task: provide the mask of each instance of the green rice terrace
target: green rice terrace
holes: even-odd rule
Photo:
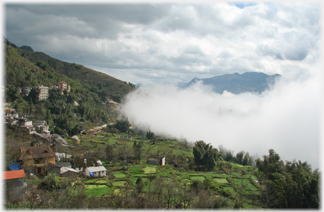
[[[86,189],[85,192],[88,196],[104,197],[108,197],[113,194],[120,194],[124,191],[130,192],[136,188],[139,177],[142,179],[143,185],[142,191],[144,195],[157,190],[155,182],[157,178],[161,178],[165,180],[171,179],[175,180],[178,186],[184,188],[189,188],[195,181],[199,181],[203,184],[209,182],[210,186],[209,190],[217,197],[220,197],[229,203],[223,208],[234,208],[234,201],[240,195],[244,200],[243,208],[258,208],[256,200],[260,194],[260,187],[256,187],[251,181],[256,177],[253,175],[241,175],[240,171],[252,169],[249,167],[242,167],[233,172],[229,175],[226,175],[223,171],[205,172],[198,172],[190,171],[182,172],[168,165],[164,166],[157,166],[145,164],[141,165],[129,165],[128,170],[112,171],[105,178],[92,179],[83,181]],[[112,169],[107,166],[108,171]]]
[[[108,197],[113,194],[120,194],[124,191],[130,192],[136,188],[139,177],[142,179],[143,185],[142,191],[144,195],[157,190],[155,182],[157,178],[161,178],[165,180],[171,179],[175,180],[178,186],[184,188],[189,188],[195,181],[199,181],[203,184],[209,181],[210,189],[215,196],[220,197],[228,202],[228,204],[225,208],[234,208],[234,200],[241,195],[244,200],[243,208],[258,208],[257,204],[255,201],[260,194],[260,187],[256,187],[251,181],[253,181],[254,175],[241,175],[239,171],[249,169],[252,167],[243,167],[230,175],[227,175],[221,171],[207,172],[197,172],[191,171],[183,172],[179,171],[175,168],[168,165],[164,166],[158,166],[143,164],[141,165],[129,165],[128,170],[112,171],[104,178],[93,179],[82,181],[86,188],[85,192],[88,196],[103,197]],[[109,171],[112,168],[107,167]]]
[[[238,201],[241,201],[241,208],[261,208],[258,200],[262,189],[257,182],[257,178],[254,174],[258,168],[233,163],[229,163],[231,168],[226,168],[218,166],[212,171],[194,171],[189,169],[188,163],[193,156],[192,145],[172,139],[155,139],[154,145],[151,139],[146,139],[148,137],[136,135],[132,137],[124,134],[101,132],[99,136],[83,137],[79,145],[84,147],[105,148],[107,144],[111,145],[115,145],[115,150],[120,148],[123,152],[133,148],[134,142],[143,142],[141,159],[135,163],[131,161],[126,162],[120,161],[113,163],[104,162],[104,165],[107,169],[107,176],[95,179],[87,179],[83,181],[85,188],[85,194],[89,197],[107,198],[112,196],[124,196],[136,190],[140,190],[140,195],[144,198],[151,196],[160,189],[158,180],[167,181],[174,181],[178,189],[187,189],[202,186],[212,195],[222,203],[219,208],[229,209],[237,207]],[[162,155],[166,157],[166,166],[147,164],[147,157],[150,155]],[[185,167],[184,171],[170,165],[175,158],[181,167]],[[123,169],[126,164],[128,169]]]
[[[265,178],[271,171],[262,160],[256,160],[256,166],[251,166],[252,160],[248,153],[240,152],[234,156],[223,150],[222,152],[208,144],[202,141],[191,143],[170,138],[152,137],[134,134],[130,136],[125,133],[117,133],[108,128],[95,135],[82,135],[79,143],[66,138],[70,145],[69,152],[73,157],[94,158],[101,161],[106,170],[106,175],[102,177],[91,177],[81,173],[75,178],[59,177],[55,175],[50,175],[42,179],[28,178],[26,183],[30,186],[37,186],[37,192],[45,192],[42,197],[49,199],[48,204],[55,202],[60,197],[59,205],[43,205],[39,202],[27,198],[23,203],[28,205],[18,205],[14,203],[5,207],[10,208],[69,208],[106,209],[225,209],[256,209],[271,208],[272,201],[276,198],[282,198],[282,196],[274,196],[265,185],[269,185]],[[311,176],[312,182],[316,182],[317,172],[312,173],[309,169],[307,173]],[[264,156],[264,160],[277,155],[271,149],[269,156]],[[271,167],[278,166],[278,159],[272,159]],[[65,202],[70,198],[76,201],[74,205]],[[55,191],[65,192],[59,197]],[[298,169],[307,168],[307,166],[301,164]],[[282,183],[281,179],[273,182]],[[276,173],[272,176],[282,177]],[[282,189],[282,193],[290,190]],[[260,171],[260,168],[269,172]],[[299,179],[295,177],[286,179]],[[152,160],[157,162],[152,164]],[[286,168],[282,165],[281,169]]]

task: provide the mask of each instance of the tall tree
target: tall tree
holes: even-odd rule
[[[205,172],[205,170],[209,171],[213,169],[216,166],[217,162],[221,155],[221,153],[219,153],[217,149],[213,149],[212,145],[211,144],[207,144],[203,141],[197,141],[196,143],[195,141],[195,145],[193,148],[194,160],[196,164],[198,169],[202,168]]]

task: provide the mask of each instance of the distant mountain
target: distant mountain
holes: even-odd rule
[[[189,83],[183,82],[178,82],[177,85],[179,88],[183,88]]]
[[[229,92],[236,94],[247,92],[261,93],[267,89],[269,89],[269,86],[274,83],[277,78],[282,76],[278,74],[269,75],[259,72],[248,72],[241,74],[238,73],[228,74],[202,79],[195,78],[184,87],[187,87],[201,80],[203,84],[212,86],[214,92],[222,94],[226,90]]]

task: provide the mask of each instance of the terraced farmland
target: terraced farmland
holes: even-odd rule
[[[184,188],[188,188],[196,181],[204,183],[208,177],[210,179],[214,189],[214,194],[226,200],[230,204],[234,204],[234,196],[238,195],[239,188],[243,188],[243,195],[247,195],[246,198],[250,198],[254,196],[260,195],[260,191],[249,181],[257,179],[254,174],[247,175],[243,175],[238,172],[233,172],[229,175],[226,174],[221,170],[213,172],[193,172],[195,171],[182,172],[168,165],[164,166],[157,166],[144,164],[142,165],[133,165],[126,171],[121,170],[119,171],[112,171],[107,177],[103,178],[84,181],[87,196],[95,196],[99,197],[106,196],[110,194],[118,195],[122,195],[123,191],[123,188],[135,189],[137,180],[140,178],[143,183],[142,191],[147,193],[155,191],[154,184],[156,180],[161,177],[168,182],[174,180],[181,186]],[[251,201],[249,201],[244,205],[248,208],[253,208],[258,207]],[[227,180],[228,178],[232,179],[232,183]],[[228,196],[223,196],[224,191]],[[244,169],[244,167],[240,167],[240,169]]]

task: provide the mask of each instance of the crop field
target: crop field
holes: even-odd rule
[[[233,192],[235,191],[233,187],[229,186],[223,187],[224,190],[234,191]]]
[[[95,187],[87,188],[86,186],[85,194],[86,194],[90,197],[94,196],[99,197],[106,195],[110,190],[112,188],[105,186],[101,186],[100,184],[100,187]]]
[[[85,185],[85,188],[87,189],[100,188],[104,188],[108,186],[105,185]]]
[[[227,179],[223,178],[214,178],[213,180],[218,183],[223,184],[227,184],[228,183]]]
[[[128,184],[128,182],[126,181],[115,181],[113,184],[113,186],[117,186],[118,187],[123,186],[127,186]]]
[[[220,185],[215,187],[214,194],[220,198],[228,201],[230,209],[234,204],[234,199],[238,194],[237,188],[241,188],[243,180],[243,194],[250,198],[261,193],[254,185],[249,182],[249,179],[258,180],[253,173],[252,167],[240,165],[235,163],[231,163],[232,168],[226,171],[218,168],[213,171],[207,172],[189,170],[187,171],[181,171],[169,165],[163,166],[148,165],[146,159],[144,159],[135,164],[127,163],[128,171],[121,170],[123,166],[121,163],[110,164],[107,160],[103,165],[113,172],[107,173],[108,177],[95,179],[88,179],[83,182],[86,189],[85,193],[89,196],[95,196],[100,197],[113,194],[118,195],[124,195],[126,185],[129,191],[135,189],[138,178],[141,178],[143,183],[142,191],[145,194],[156,191],[155,185],[156,179],[163,177],[165,181],[174,179],[177,184],[189,189],[192,184],[195,180],[202,182],[209,178],[216,185]],[[192,149],[185,148],[175,141],[170,139],[165,139],[162,141],[157,140],[154,145],[150,144],[150,140],[145,139],[143,136],[136,136],[132,139],[138,141],[143,141],[144,145],[142,151],[150,155],[166,155],[168,154],[181,155],[185,157],[193,157]],[[132,146],[134,141],[119,141],[120,137],[124,134],[112,134],[103,132],[102,136],[89,139],[83,142],[90,147],[94,142],[101,145],[100,142],[112,144],[127,145]],[[256,207],[252,202],[246,202],[244,206],[252,209]],[[231,178],[235,184],[231,185],[226,178]],[[229,196],[222,196],[222,191],[227,191]]]
[[[117,178],[125,178],[126,176],[127,175],[120,172],[114,172],[113,175]]]
[[[197,180],[200,181],[204,181],[205,179],[205,177],[203,176],[192,176],[189,178],[193,181]]]
[[[148,167],[143,168],[144,173],[147,174],[151,174],[156,173],[156,168],[155,167],[151,167],[147,166]]]

